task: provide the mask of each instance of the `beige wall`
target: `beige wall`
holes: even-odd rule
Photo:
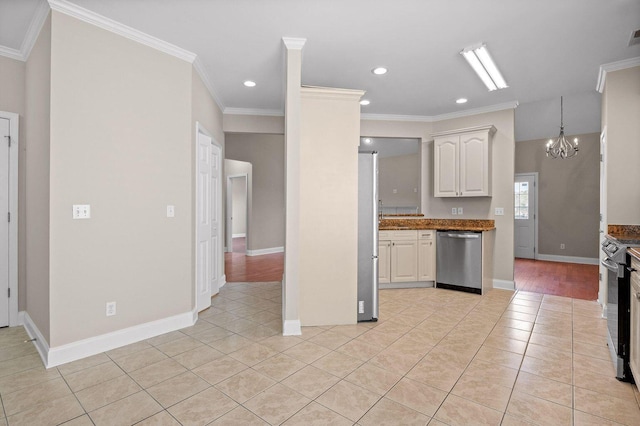
[[[496,225],[494,259],[494,279],[513,282],[514,252],[514,200],[513,193],[515,150],[514,127],[514,109],[500,111],[441,121],[433,123],[433,131],[436,132],[492,124],[497,130],[493,137],[492,148],[492,197],[446,198],[433,198],[433,171],[426,174],[427,179],[423,181],[423,187],[428,191],[429,195],[427,202],[423,199],[423,211],[427,217],[444,218],[494,219]],[[433,144],[429,143],[427,151],[427,165],[433,165]],[[451,207],[463,207],[464,213],[463,217],[451,215]],[[494,210],[497,206],[504,208],[505,216],[494,216]]]
[[[568,138],[578,137],[580,150],[577,157],[566,160],[553,159],[546,156],[545,147],[548,139],[516,142],[515,154],[515,173],[538,172],[538,226],[538,254],[597,258],[599,254],[599,168],[599,132],[580,135],[573,135]],[[560,249],[561,242],[565,244],[565,250]]]
[[[640,179],[640,168],[637,163],[640,158],[640,94],[640,66],[607,73],[605,87],[603,94],[603,131],[606,125],[606,147],[605,160],[607,164],[607,220],[609,224],[636,225],[640,224],[640,191],[634,189],[636,184]]]
[[[25,62],[0,56],[0,111],[4,111],[16,113],[20,115],[19,134],[18,194],[18,295],[19,311],[24,311],[26,307],[26,191],[26,171],[25,106],[25,88],[26,66]]]
[[[250,133],[273,134],[284,134],[284,116],[270,116],[248,115],[224,114],[223,123],[223,128],[226,133]]]
[[[226,158],[241,161],[250,162],[253,166],[253,174],[251,200],[252,206],[249,221],[250,234],[247,249],[256,250],[283,247],[285,235],[284,190],[285,185],[284,166],[284,135],[268,134],[226,134]]]
[[[357,301],[358,161],[357,157],[360,132],[359,123],[360,106],[358,102],[362,92],[325,89],[303,88],[301,108],[300,179],[300,224],[298,237],[300,245],[299,281],[300,301],[300,318],[302,326],[341,324],[352,324],[357,322]]]
[[[192,188],[193,146],[191,108],[192,64],[64,15],[53,11],[51,111],[51,346],[55,347],[86,338],[187,312],[193,308],[192,245]],[[88,220],[71,220],[71,204],[90,204],[92,217]],[[117,301],[117,316],[105,317],[105,303]],[[175,204],[176,218],[166,218],[166,207]]]
[[[416,154],[379,158],[379,199],[382,200],[384,207],[406,207],[415,206],[420,210],[421,202],[420,198],[421,176],[421,157],[419,153]]]
[[[25,184],[26,252],[25,260],[29,262],[26,271],[26,310],[48,343],[51,344],[50,309],[50,282],[49,278],[50,258],[50,140],[50,107],[51,77],[52,33],[51,15],[45,22],[25,66],[25,131],[23,139],[29,148],[26,152],[25,165],[26,186]]]

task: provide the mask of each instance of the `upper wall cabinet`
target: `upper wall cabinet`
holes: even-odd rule
[[[491,139],[496,130],[493,125],[447,131],[433,134],[434,140],[434,197],[468,197],[491,196]]]

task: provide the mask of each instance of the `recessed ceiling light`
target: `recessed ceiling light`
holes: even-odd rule
[[[254,87],[256,86],[256,82],[249,80],[245,80],[243,84],[247,87]]]
[[[364,99],[360,101],[360,105],[365,106],[369,105],[370,103],[370,101],[366,99]]]
[[[383,75],[387,73],[388,71],[388,69],[384,67],[377,67],[373,69],[372,68],[372,73],[376,75]]]
[[[468,100],[465,98],[460,98],[456,100],[456,103],[459,104],[463,104],[467,102]]]
[[[371,144],[372,142],[373,141],[369,138],[364,138],[363,141],[365,144]]]

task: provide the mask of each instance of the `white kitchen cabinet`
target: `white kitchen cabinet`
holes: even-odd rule
[[[404,286],[415,287],[429,287],[428,281],[435,281],[435,231],[429,230],[418,231],[414,230],[379,231],[379,250],[378,254],[379,276],[379,284],[384,284],[383,288],[400,288]]]
[[[433,134],[434,140],[434,197],[466,197],[491,196],[491,147],[492,137],[497,129],[491,125],[443,132]]]
[[[391,269],[391,243],[389,234],[381,231],[379,234],[378,266],[379,270],[379,283],[383,283],[383,284],[391,282],[391,277],[390,273]]]
[[[629,363],[632,374],[637,383],[640,379],[640,262],[634,258],[632,258],[632,267],[637,271],[631,272],[630,305],[630,358]]]
[[[436,265],[435,235],[435,231],[431,230],[422,230],[418,232],[418,281],[435,281],[436,277],[435,273]]]

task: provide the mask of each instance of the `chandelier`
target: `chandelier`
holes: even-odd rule
[[[564,134],[563,117],[563,98],[561,95],[561,124],[559,136],[555,141],[550,139],[546,145],[546,152],[547,156],[551,156],[553,158],[562,158],[560,159],[570,158],[576,155],[579,151],[578,144],[578,138],[574,138],[573,142],[567,140]]]

